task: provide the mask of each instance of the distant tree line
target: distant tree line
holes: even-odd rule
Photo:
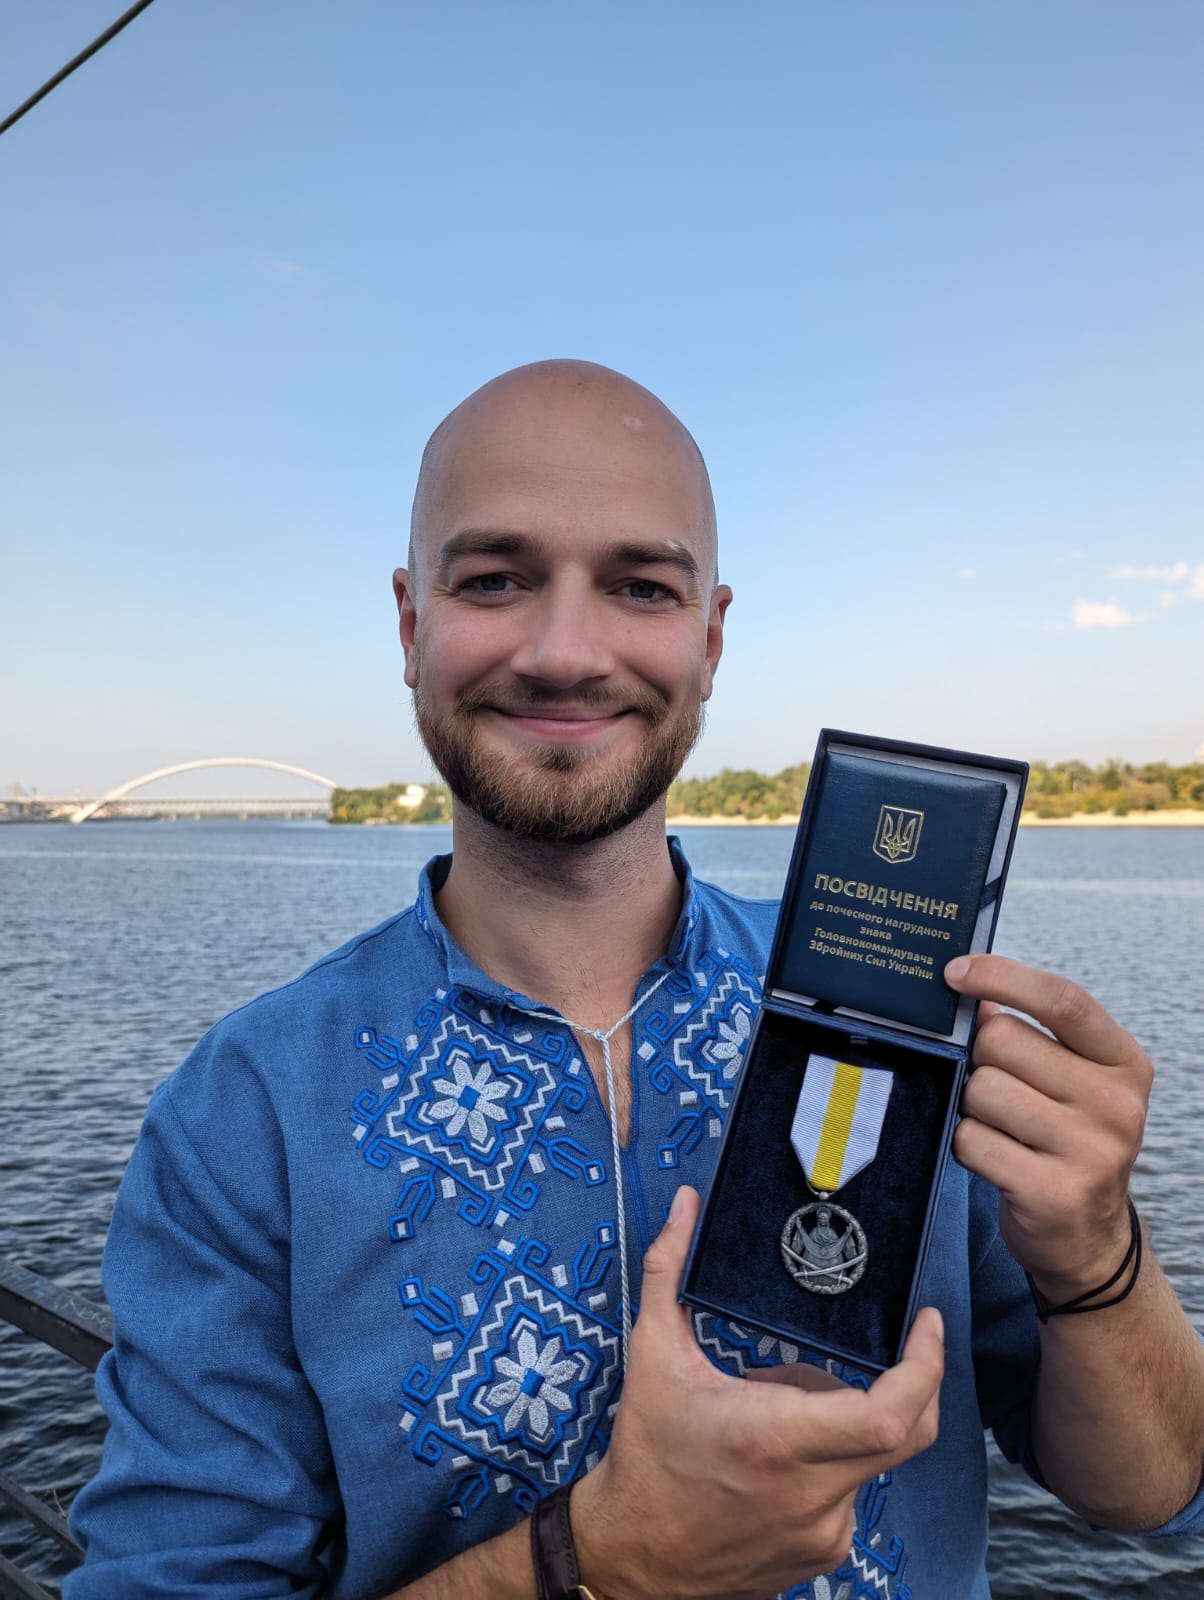
[[[723,769],[716,777],[679,779],[671,785],[668,795],[668,815],[674,816],[720,817],[775,820],[784,817],[796,817],[800,812],[810,770],[809,762],[788,767],[771,776],[747,769]]]
[[[401,782],[374,788],[335,788],[331,795],[330,822],[338,824],[380,824],[449,823],[451,819],[451,795],[445,784],[428,785],[420,802],[415,806],[403,805],[402,800],[410,786]]]
[[[1112,757],[1094,768],[1076,759],[1052,764],[1033,762],[1024,807],[1040,818],[1058,818],[1080,813],[1126,815],[1131,813],[1175,809],[1204,809],[1204,761],[1176,767],[1162,761],[1138,766]]]
[[[1108,813],[1119,816],[1137,812],[1173,809],[1204,809],[1204,761],[1176,767],[1164,762],[1135,765],[1114,757],[1094,767],[1078,760],[1032,764],[1023,810],[1042,818],[1066,817],[1078,813]],[[754,771],[725,769],[712,779],[679,779],[671,786],[668,799],[669,814],[775,819],[800,813],[810,767],[805,762],[769,776]]]
[[[1204,762],[1175,767],[1161,761],[1138,766],[1114,757],[1094,767],[1078,760],[1032,764],[1024,809],[1039,818],[1062,818],[1082,812],[1118,815],[1170,809],[1204,809]],[[713,777],[677,779],[668,793],[668,815],[776,820],[794,818],[800,813],[810,770],[809,763],[799,763],[770,776],[748,769],[724,769]],[[336,823],[450,823],[451,795],[445,784],[428,785],[417,807],[400,803],[409,785],[395,783],[376,788],[333,790],[329,820]]]

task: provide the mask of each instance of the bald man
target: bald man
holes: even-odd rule
[[[619,374],[581,362],[545,362],[504,375],[470,397],[434,433],[419,473],[408,565],[394,579],[406,673],[422,738],[452,788],[454,849],[424,871],[414,905],[217,1026],[155,1095],[118,1199],[105,1265],[118,1340],[97,1381],[112,1423],[101,1471],[73,1508],[88,1562],[66,1584],[66,1600],[303,1596],[350,1600],[660,1600],[980,1599],[987,1595],[984,1425],[1077,1509],[1106,1525],[1184,1532],[1199,1526],[1204,1367],[1197,1341],[1149,1251],[1132,1294],[1097,1314],[1036,1322],[1020,1268],[1056,1303],[1106,1281],[1130,1240],[1127,1196],[1152,1070],[1137,1046],[1094,1001],[1061,980],[991,956],[953,965],[948,980],[964,992],[1026,1012],[1043,1030],[988,1003],[925,1279],[927,1297],[898,1366],[874,1381],[678,1306],[676,1289],[758,992],[777,909],[699,883],[665,830],[665,792],[697,736],[718,663],[730,591],[718,581],[711,486],[693,439],[656,398]]]

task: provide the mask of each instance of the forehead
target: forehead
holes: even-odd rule
[[[467,528],[523,533],[558,547],[612,544],[617,540],[656,538],[686,545],[704,569],[713,563],[713,515],[704,467],[684,429],[669,425],[650,408],[631,403],[607,406],[576,397],[570,403],[550,404],[545,397],[542,403],[493,404],[475,415],[456,419],[443,438],[434,440],[416,503],[415,534],[425,565],[437,562],[445,541]]]

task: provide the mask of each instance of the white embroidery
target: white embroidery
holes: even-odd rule
[[[539,1348],[532,1328],[522,1328],[517,1337],[517,1361],[505,1356],[496,1358],[495,1369],[505,1375],[506,1381],[494,1385],[484,1396],[485,1404],[496,1410],[507,1407],[502,1426],[509,1432],[514,1432],[526,1418],[526,1431],[541,1445],[550,1438],[548,1407],[563,1412],[571,1408],[570,1394],[559,1386],[581,1375],[581,1359],[560,1359],[564,1346],[562,1337],[556,1334]]]
[[[432,1080],[433,1091],[447,1097],[434,1102],[427,1109],[428,1118],[445,1122],[448,1137],[458,1137],[466,1123],[472,1140],[477,1147],[487,1148],[491,1140],[487,1121],[500,1122],[507,1121],[507,1112],[497,1102],[506,1098],[512,1091],[513,1085],[498,1077],[487,1062],[482,1062],[474,1073],[472,1060],[465,1051],[452,1050],[444,1063],[452,1069],[453,1079],[439,1078]]]

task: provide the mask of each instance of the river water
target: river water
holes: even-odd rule
[[[450,843],[446,828],[336,829],[321,823],[211,822],[0,825],[0,1253],[77,1290],[99,1296],[99,1260],[114,1194],[151,1090],[219,1016],[410,901],[419,866]],[[1196,1122],[1204,1108],[1204,829],[1022,830],[996,948],[1076,976],[1142,1039],[1160,1070],[1134,1190],[1168,1271],[1197,1327],[1204,1327],[1204,1209],[1199,1204],[1202,1159]],[[1097,1596],[1197,1600],[1204,1594],[1204,1539],[1144,1542],[1091,1533],[997,1457],[993,1463],[991,1572],[996,1600]],[[103,1430],[86,1374],[12,1330],[0,1329],[0,1470],[65,1506],[94,1466]],[[776,895],[784,879],[793,832],[776,828],[687,829],[686,846],[698,873],[743,894]],[[0,1514],[0,1548],[53,1588],[57,1559]]]

